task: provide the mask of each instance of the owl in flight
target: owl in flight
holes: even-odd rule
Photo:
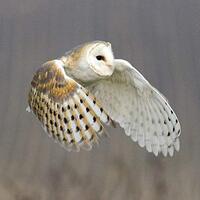
[[[128,62],[124,60],[114,58],[110,43],[102,41],[93,41],[79,46],[68,52],[61,58],[46,62],[35,74],[31,83],[28,99],[29,107],[26,109],[33,112],[39,120],[47,134],[69,151],[74,150],[79,152],[80,148],[90,150],[95,143],[97,143],[100,137],[105,134],[104,125],[113,125],[116,121],[124,130],[126,135],[130,137],[133,141],[138,143],[141,147],[145,147],[148,152],[152,152],[157,156],[161,151],[164,156],[168,155],[173,156],[175,150],[179,152],[180,144],[179,138],[181,131],[180,124],[176,115],[163,95],[155,88]]]

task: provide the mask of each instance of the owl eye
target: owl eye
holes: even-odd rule
[[[97,58],[95,59],[100,60],[105,60],[105,57],[101,55],[99,55],[95,57]]]

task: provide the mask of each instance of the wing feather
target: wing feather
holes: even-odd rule
[[[180,145],[179,137],[181,131],[180,124],[176,115],[163,95],[156,89],[133,67],[127,61],[115,59],[114,63],[116,68],[112,76],[92,84],[88,86],[88,89],[96,95],[95,95],[100,101],[104,108],[112,118],[115,121],[119,122],[120,126],[125,129],[126,135],[131,137],[133,141],[137,142],[142,147],[146,146],[147,152],[153,152],[157,156],[160,151],[165,156],[169,155],[173,157],[174,150],[179,151]]]
[[[79,84],[65,74],[62,61],[58,60],[54,60],[46,63],[36,72],[31,83],[31,87],[28,100],[29,108],[37,117],[42,124],[43,128],[54,141],[58,142],[69,151],[78,151],[82,148],[88,150],[92,148],[93,144],[97,143],[98,139],[103,133],[103,124],[110,124],[111,120],[110,118],[100,105],[92,94]]]

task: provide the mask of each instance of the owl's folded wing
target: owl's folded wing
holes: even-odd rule
[[[86,149],[90,149],[94,143],[98,141],[98,137],[102,135],[103,131],[103,127],[102,123],[109,124],[111,120],[101,107],[93,95],[92,95],[84,88],[65,74],[62,61],[54,60],[46,63],[36,72],[31,83],[31,87],[28,101],[30,110],[35,114],[42,124],[45,130],[54,140],[58,142],[68,150],[79,150],[81,146]]]
[[[148,152],[153,152],[157,156],[159,152],[162,152],[164,156],[168,155],[173,156],[174,150],[179,151],[180,145],[179,136],[181,131],[180,124],[176,115],[163,95],[151,85],[149,83],[131,64],[124,60],[115,59],[114,63],[116,68],[112,76],[105,80],[99,81],[88,87],[88,88],[99,100],[112,119],[118,122],[125,130],[126,135],[130,136],[134,142],[136,140],[141,147],[145,146]]]

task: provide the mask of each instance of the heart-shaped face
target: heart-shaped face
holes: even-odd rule
[[[114,66],[113,64],[114,58],[112,50],[111,45],[109,42],[99,41],[95,41],[93,42],[84,44],[77,47],[66,55],[65,70],[68,75],[72,75],[75,78],[82,81],[83,82],[88,81],[92,81],[98,79],[104,78],[107,76],[111,76],[114,70]]]
[[[114,69],[113,62],[114,59],[112,51],[111,44],[109,43],[102,42],[98,42],[93,44],[89,48],[87,54],[87,59],[89,67],[96,73],[101,76],[108,76],[112,75]]]

